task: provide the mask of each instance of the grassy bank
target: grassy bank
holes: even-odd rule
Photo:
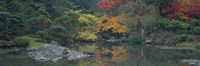
[[[28,46],[28,48],[36,48],[40,47],[44,44],[45,44],[47,43],[40,41],[43,39],[40,38],[28,36],[23,36],[23,38],[25,38],[29,40],[30,40],[30,42]]]

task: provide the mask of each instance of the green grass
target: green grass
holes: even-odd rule
[[[47,44],[44,42],[39,42],[36,40],[41,40],[43,39],[39,38],[28,36],[23,36],[23,38],[25,38],[31,41],[30,42],[30,43],[28,47],[31,48],[37,48],[43,46],[43,44]]]

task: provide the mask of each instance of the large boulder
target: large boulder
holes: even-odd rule
[[[87,57],[91,56],[90,55],[83,53],[71,50],[68,48],[62,46],[50,44],[44,44],[44,46],[39,48],[31,49],[29,50],[27,54],[28,54],[29,57],[37,61],[52,61],[56,62],[57,60],[65,58],[65,59],[70,60],[74,60],[83,58]]]

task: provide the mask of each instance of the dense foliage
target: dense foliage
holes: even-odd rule
[[[200,1],[198,0],[185,0],[187,1],[183,0],[180,0],[176,2],[169,2],[170,7],[168,7],[165,9],[163,9],[162,13],[168,13],[167,17],[171,20],[172,19],[179,19],[177,18],[184,20],[188,20],[192,18],[199,18],[200,12],[200,5],[197,3],[200,3]]]
[[[170,38],[166,37],[167,42],[168,41],[179,38],[178,42],[171,42],[173,43],[177,43],[181,42],[188,41],[188,40],[180,38],[194,38],[200,34],[200,9],[199,0],[0,0],[0,39],[2,43],[2,47],[7,45],[3,45],[7,43],[8,47],[12,42],[17,43],[24,44],[20,42],[16,42],[16,37],[27,35],[33,35],[42,39],[47,42],[55,41],[63,45],[68,45],[72,42],[81,41],[90,42],[97,41],[103,39],[108,39],[117,37],[118,39],[121,37],[125,37],[136,43],[141,43],[147,38],[154,36],[155,37],[159,37],[157,36],[163,32],[159,32],[162,31],[166,32],[166,36],[170,33],[169,35],[176,35]]]
[[[0,12],[0,40],[10,40],[14,38],[15,36],[23,34],[24,26],[24,22],[20,17],[13,15],[12,15],[9,13],[4,12]]]

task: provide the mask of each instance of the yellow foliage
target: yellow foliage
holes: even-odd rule
[[[85,23],[89,24],[93,23],[97,20],[99,19],[95,16],[90,14],[81,14],[79,18],[78,19],[80,23]]]
[[[110,29],[111,29],[113,33],[126,33],[127,32],[127,28],[124,23],[126,20],[125,18],[121,18],[117,16],[109,17],[111,18],[104,16],[102,17],[101,18],[101,19],[97,21],[96,30],[94,31],[98,32],[102,31],[106,31]],[[104,23],[102,22],[107,21]]]
[[[99,38],[98,37],[94,31],[92,30],[94,30],[93,27],[96,21],[97,20],[99,19],[95,16],[90,14],[83,14],[82,15],[81,10],[71,10],[67,12],[66,13],[66,14],[71,13],[77,14],[75,15],[79,16],[78,19],[78,20],[80,24],[78,38],[79,40],[90,41],[95,41]]]
[[[88,45],[80,46],[79,49],[80,52],[86,51],[90,51],[95,52],[95,50],[99,47],[95,44],[91,44],[93,45]]]
[[[79,15],[80,15],[82,10],[71,10],[67,12],[65,12],[66,14],[73,13]]]
[[[78,38],[85,41],[96,41],[98,38],[98,36],[96,36],[96,33],[91,31],[85,31],[83,32],[79,32],[79,34]]]

